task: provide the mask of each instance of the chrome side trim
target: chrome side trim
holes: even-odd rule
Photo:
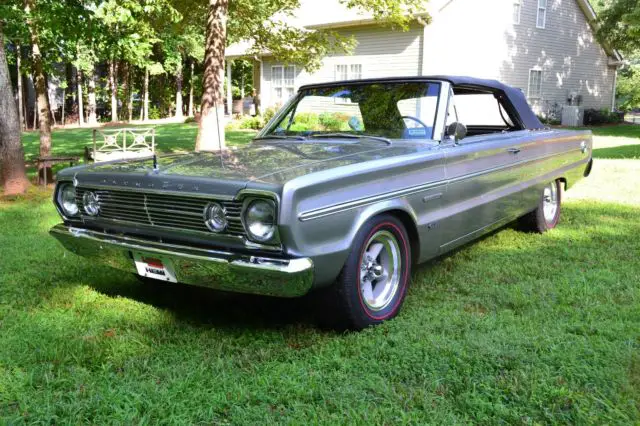
[[[336,204],[330,206],[312,210],[299,214],[298,219],[301,221],[307,221],[323,217],[345,211],[365,206],[389,199],[410,195],[440,186],[444,185],[448,182],[445,180],[431,183],[390,192],[370,197],[366,197],[352,201]]]
[[[228,291],[241,292],[286,297],[295,297],[304,295],[311,289],[314,279],[314,264],[310,258],[275,258],[235,253],[227,251],[206,249],[165,243],[158,241],[109,234],[58,224],[49,231],[66,249],[78,255],[91,259],[97,263],[105,264],[114,268],[135,273],[137,269],[131,252],[155,257],[172,265],[178,282]]]
[[[357,208],[367,206],[378,202],[410,195],[450,184],[459,182],[481,176],[487,174],[520,166],[525,164],[543,160],[560,155],[556,153],[552,153],[537,157],[532,159],[524,160],[463,175],[430,183],[389,192],[382,194],[368,197],[364,197],[356,200],[335,204],[328,206],[303,212],[298,215],[298,219],[303,222],[328,216]],[[562,155],[581,150],[578,148],[563,152]]]

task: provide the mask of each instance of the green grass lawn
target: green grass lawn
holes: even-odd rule
[[[594,135],[594,150],[593,154],[594,158],[617,159],[640,159],[640,125],[634,125],[624,124],[623,125],[592,127],[590,128]]]
[[[50,191],[35,188],[26,196],[0,204],[0,423],[130,424],[158,422],[167,423],[292,424],[381,423],[638,424],[640,416],[640,185],[629,185],[640,170],[640,160],[598,160],[593,174],[567,193],[559,228],[541,236],[506,228],[435,262],[416,268],[402,315],[382,326],[359,333],[338,333],[319,329],[313,323],[313,299],[289,300],[224,294],[191,287],[143,284],[131,275],[106,268],[65,253],[46,231],[59,220],[50,200]]]
[[[184,124],[172,123],[159,125],[139,126],[129,125],[125,127],[156,127],[156,149],[159,154],[193,151],[197,132],[197,123]],[[52,155],[63,156],[75,156],[84,159],[84,146],[93,147],[92,128],[76,128],[52,131]],[[22,136],[26,160],[31,166],[28,171],[31,178],[35,180],[35,168],[32,162],[39,156],[39,132],[24,132]],[[256,131],[244,130],[226,131],[226,143],[230,146],[236,146],[248,143],[255,135]],[[61,164],[54,167],[54,173],[69,165]],[[104,130],[118,129],[116,127],[108,127]]]
[[[197,124],[193,123],[186,124],[173,123],[169,124],[142,126],[135,126],[129,125],[125,127],[156,127],[156,147],[159,153],[166,153],[192,151],[195,145],[195,140],[197,132]],[[72,129],[55,130],[52,135],[52,155],[70,155],[83,156],[85,146],[93,147],[92,128],[76,128]],[[39,132],[23,132],[23,144],[25,148],[25,155],[28,161],[35,159],[39,154]],[[256,132],[250,131],[237,130],[226,132],[226,142],[230,145],[239,145],[249,142]],[[118,127],[105,127],[105,131],[116,129]]]

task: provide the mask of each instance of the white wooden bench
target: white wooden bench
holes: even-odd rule
[[[93,129],[93,150],[85,149],[85,157],[96,162],[152,156],[155,152],[155,128],[121,128],[111,130]]]

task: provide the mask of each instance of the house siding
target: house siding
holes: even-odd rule
[[[538,0],[521,0],[520,24],[513,23],[513,0],[493,0],[489,2],[474,0],[430,0],[429,7],[433,22],[425,27],[416,23],[407,33],[375,25],[339,29],[341,35],[354,37],[358,44],[353,55],[331,55],[324,59],[320,69],[312,73],[296,68],[295,88],[305,84],[336,80],[335,65],[362,64],[362,78],[425,75],[463,75],[496,79],[522,89],[527,95],[530,69],[542,69],[541,97],[529,100],[535,111],[544,114],[566,105],[569,94],[581,95],[584,108],[611,108],[614,94],[615,67],[608,65],[609,57],[597,41],[587,20],[576,0],[547,0],[546,24],[544,30],[536,27]],[[262,106],[267,107],[277,104],[273,98],[271,66],[282,64],[267,57],[263,60],[262,81]]]
[[[331,81],[336,81],[335,69],[336,65],[347,65],[358,64],[362,65],[362,78],[370,78],[400,76],[414,76],[419,75],[422,61],[421,46],[423,27],[419,25],[413,25],[407,32],[398,31],[378,26],[371,26],[341,29],[337,32],[346,37],[352,36],[356,40],[357,45],[352,55],[333,54],[325,58],[319,70],[310,73],[296,66],[295,89],[305,84]],[[273,97],[272,74],[272,67],[284,64],[269,58],[263,59],[262,101],[263,107],[275,106],[278,102]]]
[[[593,32],[582,11],[575,0],[548,0],[548,8],[545,29],[536,28],[537,0],[523,0],[521,25],[514,25],[513,37],[510,41],[512,53],[501,74],[504,81],[511,85],[527,90],[529,70],[536,67],[542,70],[542,95],[540,99],[530,100],[531,105],[540,112],[545,112],[555,104],[560,106],[566,105],[569,94],[573,93],[582,97],[581,105],[586,108],[611,108],[614,94],[615,67],[608,66],[609,57],[595,38]]]
[[[454,0],[443,7],[434,15],[432,24],[425,28],[425,74],[455,74],[497,79],[522,90],[528,95],[529,70],[534,69],[542,70],[541,98],[528,100],[538,113],[546,113],[556,105],[560,107],[567,104],[567,97],[572,92],[582,97],[582,106],[586,108],[610,108],[613,100],[615,68],[608,65],[609,57],[597,41],[581,9],[575,0],[548,0],[546,23],[544,30],[536,27],[538,0],[521,0],[520,24],[513,24],[513,0],[495,0],[500,6],[487,7],[485,2],[474,0]]]

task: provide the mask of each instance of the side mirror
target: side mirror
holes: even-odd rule
[[[447,126],[446,132],[446,136],[450,137],[456,141],[456,142],[466,137],[467,133],[467,127],[463,124],[459,122],[454,122]]]

